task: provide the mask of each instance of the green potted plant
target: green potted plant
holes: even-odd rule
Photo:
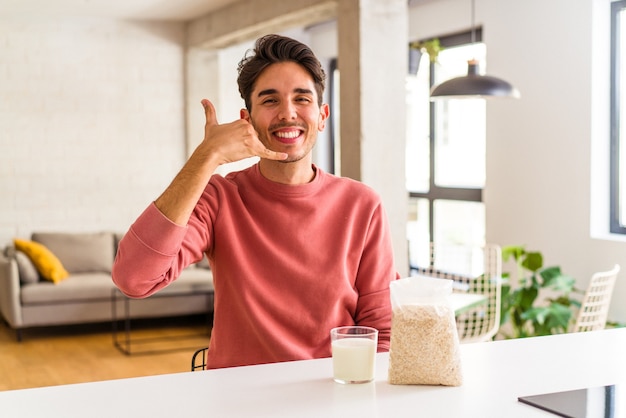
[[[428,39],[430,40],[420,41],[414,41],[409,44],[410,49],[419,51],[428,54],[431,62],[436,62],[438,55],[443,49],[438,38]]]
[[[507,246],[502,249],[503,263],[512,258],[516,262],[519,287],[512,288],[510,273],[503,273],[504,282],[502,288],[501,323],[500,335],[505,338],[520,338],[547,335],[567,332],[574,319],[574,313],[580,306],[580,301],[572,297],[574,293],[584,293],[575,287],[575,280],[571,277],[563,274],[559,266],[543,267],[543,255],[536,251],[527,251],[524,246]],[[545,292],[549,293],[548,297],[542,298]],[[510,324],[510,330],[503,325]]]
[[[417,72],[420,60],[423,53],[427,53],[431,62],[433,63],[437,62],[438,55],[443,49],[438,38],[428,39],[430,40],[418,41],[414,41],[409,44],[409,74],[416,74]]]

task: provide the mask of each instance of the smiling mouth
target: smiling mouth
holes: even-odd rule
[[[302,136],[303,132],[302,130],[293,128],[286,130],[280,130],[273,133],[273,135],[279,142],[287,144],[293,144]]]

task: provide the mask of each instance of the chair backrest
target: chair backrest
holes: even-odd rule
[[[604,329],[606,324],[610,303],[617,275],[620,270],[620,266],[616,264],[611,270],[604,272],[598,272],[593,275],[583,298],[574,328],[574,332],[584,332]]]
[[[191,371],[204,370],[206,369],[206,355],[208,351],[208,347],[207,347],[196,350],[192,356],[191,363]]]
[[[487,303],[477,306],[457,315],[456,319],[460,342],[464,343],[486,341],[492,340],[497,333],[500,325],[501,304],[502,266],[501,248],[497,245],[489,244],[481,248],[462,246],[443,246],[430,244],[430,265],[426,267],[416,267],[412,269],[418,273],[433,277],[449,279],[455,281],[454,291],[484,294],[487,298]]]

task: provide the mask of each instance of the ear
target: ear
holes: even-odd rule
[[[243,108],[241,109],[240,110],[240,118],[245,120],[249,122],[250,122],[250,115],[247,109]]]
[[[322,131],[325,129],[326,121],[328,118],[330,113],[328,104],[323,104],[320,108],[320,112],[318,120],[318,131]]]

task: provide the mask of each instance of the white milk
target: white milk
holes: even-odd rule
[[[332,342],[332,351],[334,374],[334,379],[343,383],[352,382],[367,382],[374,379],[374,373],[376,346],[376,342],[369,338],[351,338],[342,338]]]

